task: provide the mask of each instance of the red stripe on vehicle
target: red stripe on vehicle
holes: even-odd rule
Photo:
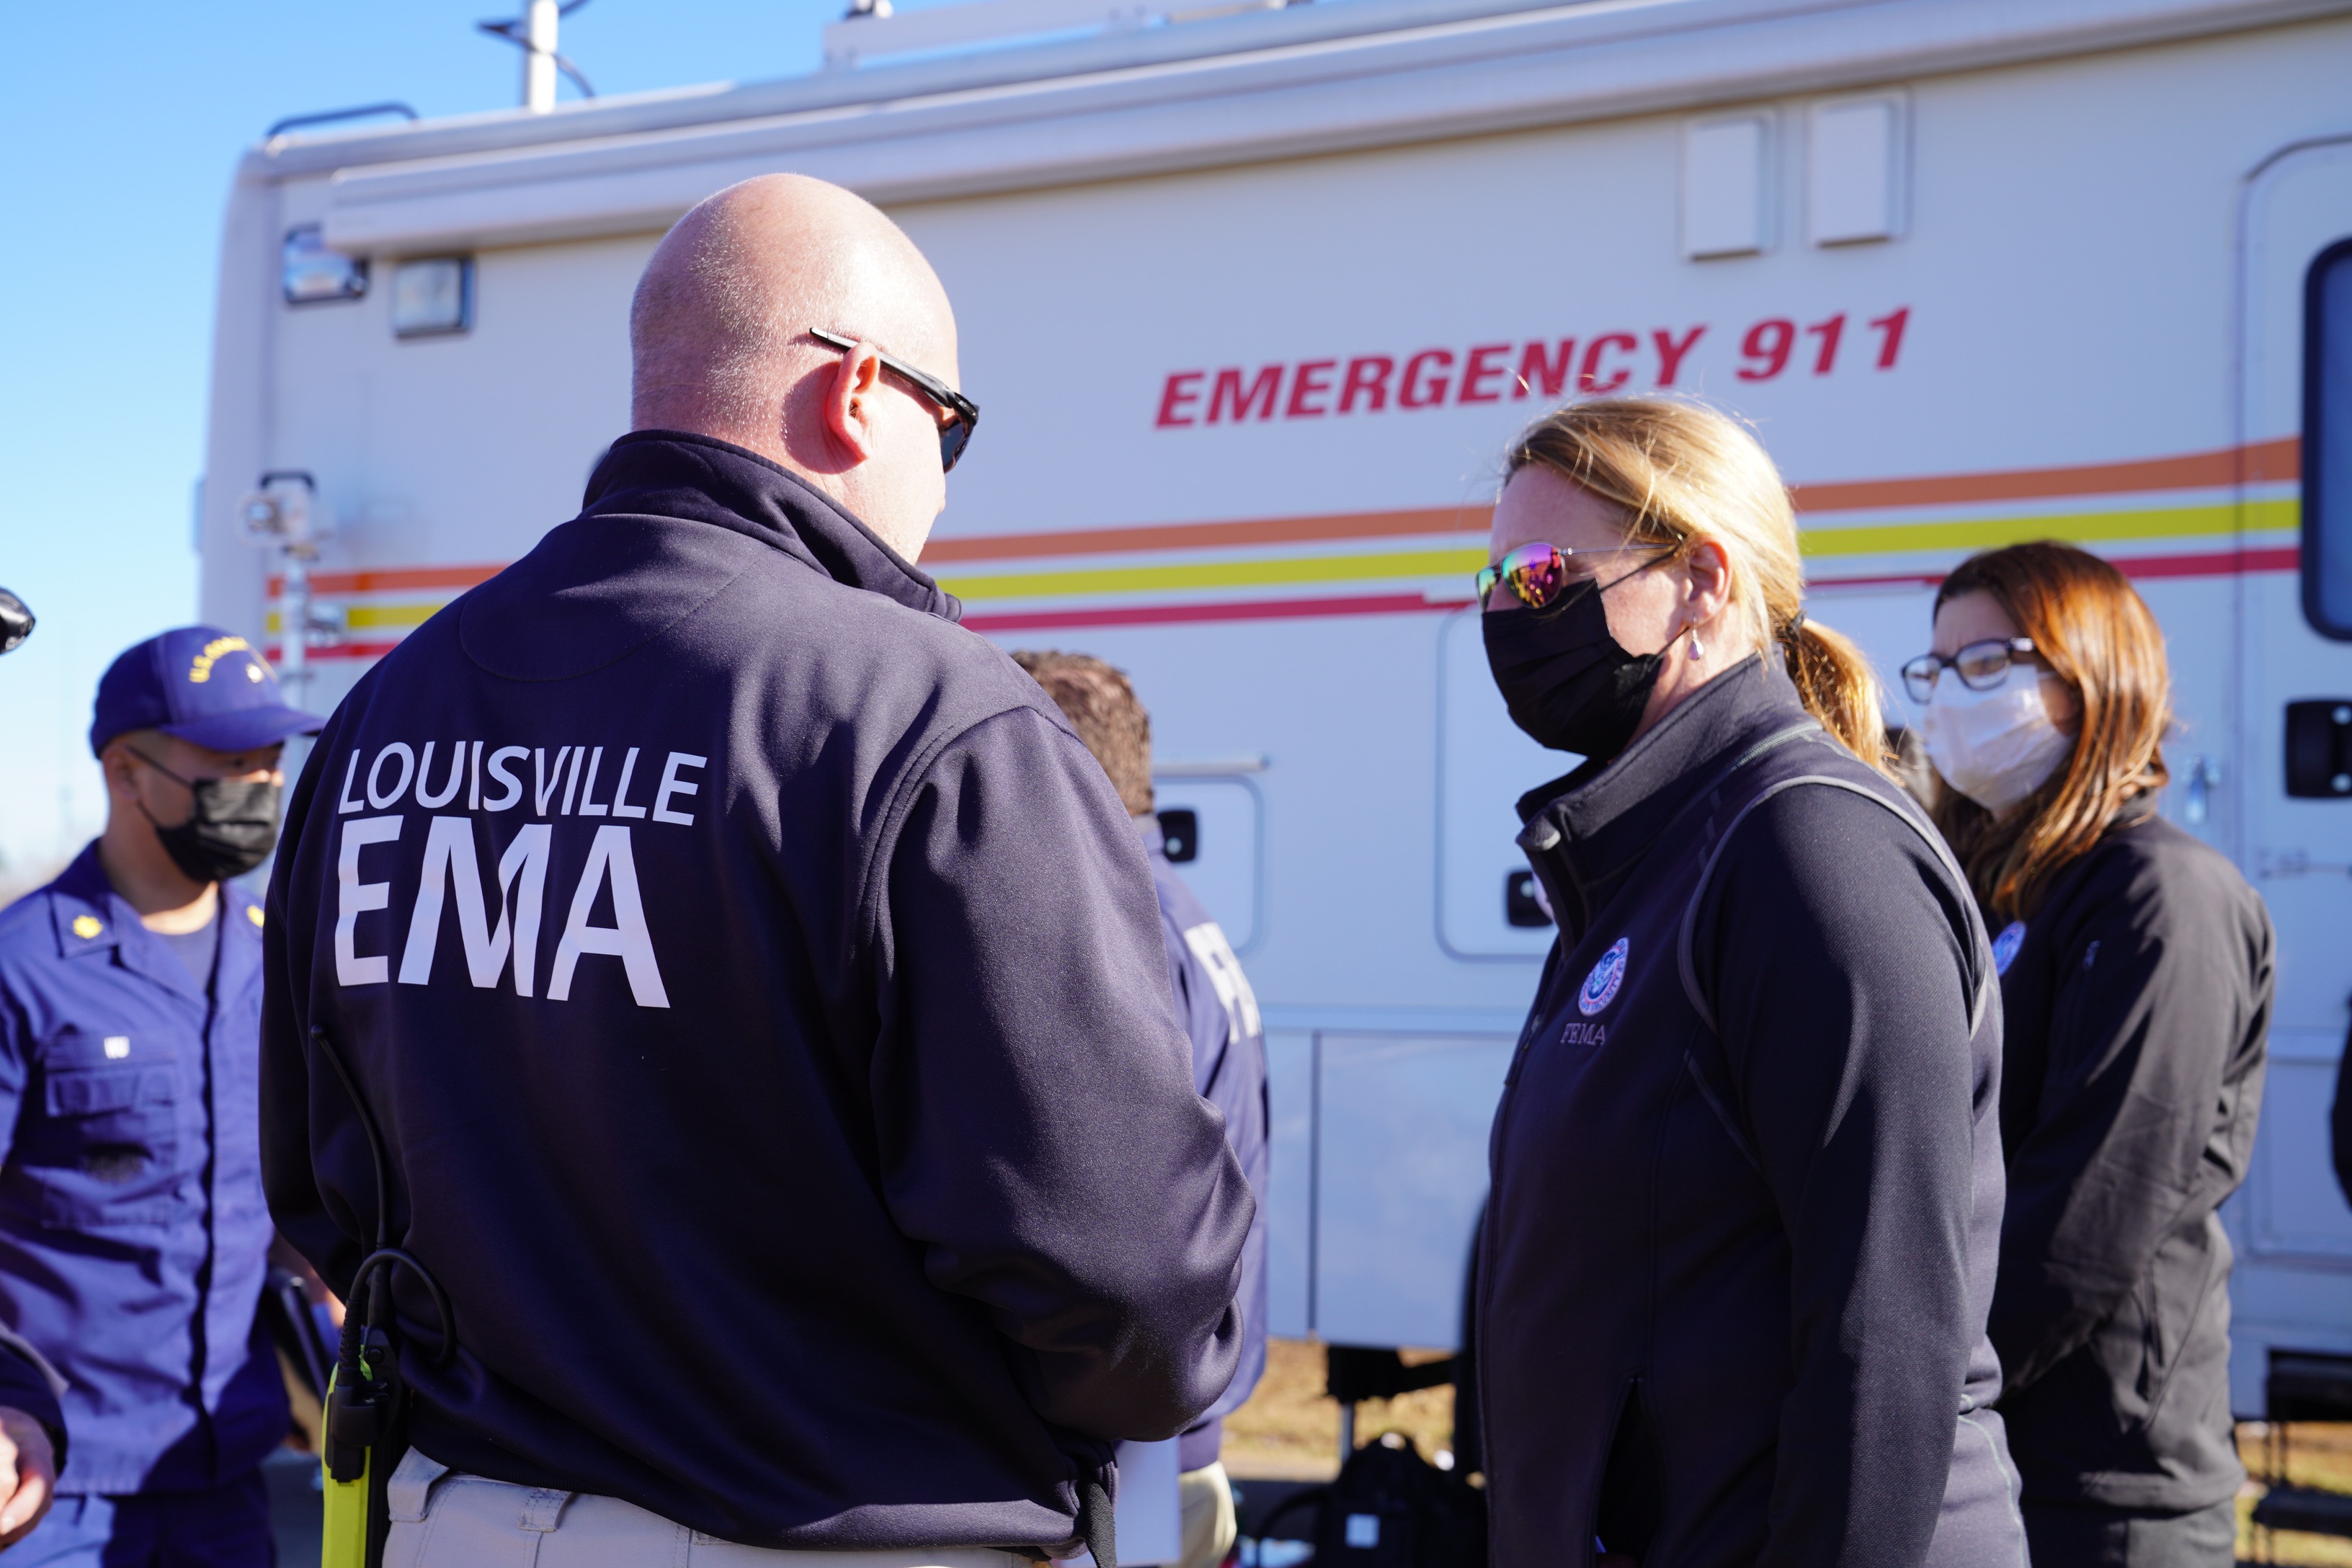
[[[1432,601],[1420,595],[1391,595],[1153,605],[1106,606],[1102,608],[979,615],[966,617],[962,623],[968,629],[987,633],[1106,626],[1156,625],[1439,612],[1460,608],[1466,601]]]

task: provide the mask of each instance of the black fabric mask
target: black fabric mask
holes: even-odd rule
[[[1483,613],[1482,630],[1491,672],[1514,722],[1540,745],[1605,762],[1621,752],[1636,729],[1664,660],[1664,651],[1639,657],[1629,653],[1611,636],[1601,591],[1589,581],[1541,612],[1517,608]]]
[[[194,806],[187,822],[169,827],[156,822],[141,804],[168,856],[184,873],[198,882],[220,882],[252,870],[268,857],[278,838],[280,785],[271,780],[186,780],[142,756],[141,760],[189,788]]]

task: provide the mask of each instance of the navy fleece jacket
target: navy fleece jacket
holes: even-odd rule
[[[1105,776],[1034,680],[954,620],[954,602],[826,499],[757,455],[701,437],[641,432],[617,441],[592,479],[584,514],[423,626],[360,682],[324,731],[291,805],[270,898],[262,1097],[266,1178],[278,1226],[340,1289],[365,1252],[378,1209],[361,1125],[310,1034],[320,1028],[348,1058],[390,1146],[390,1235],[436,1275],[454,1305],[457,1354],[446,1368],[411,1353],[416,1447],[453,1468],[520,1484],[613,1495],[722,1539],[779,1547],[1057,1546],[1071,1541],[1081,1484],[1108,1466],[1113,1440],[1166,1438],[1192,1423],[1227,1385],[1241,1345],[1234,1297],[1254,1206],[1174,1015],[1145,853]],[[396,1298],[412,1343],[433,1342],[429,1299],[404,1280]]]

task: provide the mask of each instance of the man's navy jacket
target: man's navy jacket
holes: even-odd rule
[[[391,1236],[435,1274],[455,1308],[456,1359],[435,1367],[430,1300],[405,1278],[398,1289],[420,1449],[452,1468],[525,1485],[614,1496],[729,1541],[805,1548],[1068,1543],[1083,1482],[1107,1466],[1113,1441],[1174,1436],[1226,1388],[1241,1347],[1234,1297],[1254,1205],[1213,1110],[1195,1094],[1141,847],[1105,775],[1032,679],[953,620],[954,602],[816,491],[754,454],[702,437],[643,432],[617,441],[591,479],[586,511],[419,628],[362,680],[327,725],[292,802],[272,891],[262,1091],[266,1177],[278,1225],[338,1289],[348,1284],[378,1215],[362,1124],[310,1035],[320,1029],[347,1058],[389,1146]]]
[[[62,1409],[73,1440],[60,1490],[108,1494],[204,1489],[242,1478],[287,1436],[289,1416],[277,1356],[256,1320],[270,1237],[256,1131],[257,1025],[261,1001],[261,907],[235,884],[223,884],[214,973],[207,987],[110,888],[92,844],[56,880],[0,912],[0,1322],[37,1348],[68,1380]]]
[[[1180,1447],[1180,1466],[1188,1472],[1217,1461],[1224,1416],[1246,1402],[1264,1372],[1267,1336],[1266,1216],[1264,1203],[1269,1167],[1267,1074],[1262,1021],[1255,995],[1225,935],[1167,858],[1163,833],[1153,816],[1135,818],[1149,856],[1176,1004],[1191,1042],[1194,1086],[1224,1116],[1226,1136],[1260,1205],[1244,1254],[1237,1305],[1244,1323],[1240,1363],[1230,1384],[1199,1425],[1186,1431]]]

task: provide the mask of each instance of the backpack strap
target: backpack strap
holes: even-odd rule
[[[1967,961],[1973,971],[1969,1026],[1972,1037],[1990,1005],[1994,983],[1981,927],[1966,877],[1937,831],[1913,809],[1864,784],[1850,779],[1826,774],[1805,774],[1777,781],[1761,791],[1734,816],[1706,858],[1681,920],[1676,960],[1686,998],[1711,1032],[1721,1033],[1715,1012],[1696,979],[1694,954],[1698,911],[1717,866],[1742,822],[1756,809],[1778,795],[1801,786],[1813,785],[1842,789],[1880,805],[1910,828],[1942,866],[1960,893],[1960,904],[1968,928]]]
[[[1719,1043],[1720,1032],[1717,1017],[1696,978],[1694,953],[1698,911],[1717,866],[1738,826],[1751,812],[1777,795],[1801,786],[1813,785],[1842,789],[1879,805],[1912,829],[1937,859],[1960,892],[1960,902],[1968,930],[1967,962],[1974,971],[1968,1026],[1972,1037],[1990,1005],[1995,979],[1981,924],[1965,876],[1938,833],[1915,809],[1854,780],[1824,774],[1805,774],[1778,781],[1759,793],[1733,816],[1704,862],[1680,923],[1677,959],[1680,975],[1687,1000]],[[1700,1095],[1746,1163],[1761,1173],[1760,1163],[1735,1110],[1736,1089],[1727,1070],[1722,1085],[1714,1084],[1694,1054],[1685,1052],[1683,1065]]]

